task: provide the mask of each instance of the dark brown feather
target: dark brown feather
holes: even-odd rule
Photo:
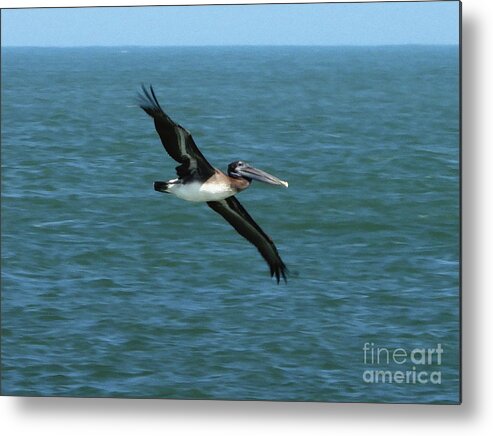
[[[212,209],[221,215],[234,227],[239,234],[245,238],[255,246],[268,264],[270,268],[271,276],[275,276],[278,284],[281,277],[287,282],[286,275],[288,271],[279,254],[276,247],[270,237],[262,230],[234,196],[221,201],[215,201],[207,203]]]
[[[164,148],[173,159],[181,164],[176,167],[177,173],[180,178],[184,178],[198,174],[199,178],[205,180],[214,174],[215,170],[205,158],[196,145],[189,131],[174,122],[162,109],[151,85],[149,90],[142,86],[143,94],[140,95],[140,106],[147,114],[153,118],[156,130],[159,135]]]

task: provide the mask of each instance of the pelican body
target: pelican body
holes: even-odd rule
[[[271,239],[258,225],[238,201],[235,195],[248,188],[254,180],[274,185],[288,187],[288,183],[266,172],[253,167],[242,161],[234,161],[228,165],[227,174],[212,166],[204,157],[196,145],[189,131],[174,122],[162,109],[151,86],[149,90],[142,86],[143,93],[140,97],[140,106],[147,114],[153,118],[156,130],[167,153],[180,164],[176,169],[178,177],[167,181],[154,181],[154,187],[156,191],[172,194],[181,199],[192,202],[206,202],[208,206],[221,215],[235,228],[237,232],[258,248],[260,253],[269,265],[271,276],[275,276],[278,284],[281,277],[286,281],[287,268],[281,259],[276,247]]]

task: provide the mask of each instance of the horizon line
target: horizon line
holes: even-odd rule
[[[181,45],[175,44],[170,44],[160,45],[154,44],[150,45],[134,44],[110,45],[1,45],[1,48],[76,48],[157,48],[194,48],[217,47],[334,47],[386,47],[409,46],[422,46],[426,47],[439,46],[458,47],[461,43],[393,43],[371,44],[261,44],[196,44],[185,44]]]

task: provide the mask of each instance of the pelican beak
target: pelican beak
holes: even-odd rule
[[[274,176],[263,171],[247,165],[242,168],[237,170],[237,171],[241,176],[252,179],[262,182],[274,185],[281,185],[287,188],[288,186],[288,182],[281,180]]]

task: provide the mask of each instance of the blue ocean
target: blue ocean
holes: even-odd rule
[[[293,47],[223,47],[1,48],[1,391],[5,395],[354,402],[458,403],[460,387],[460,199],[459,46]],[[138,107],[137,94],[142,84],[152,84],[162,106],[175,121],[188,129],[207,160],[224,171],[230,162],[240,159],[290,182],[288,189],[255,183],[237,198],[275,243],[290,272],[287,283],[276,284],[259,252],[205,204],[190,203],[153,190],[153,181],[175,178],[175,162],[165,153],[151,119]]]

